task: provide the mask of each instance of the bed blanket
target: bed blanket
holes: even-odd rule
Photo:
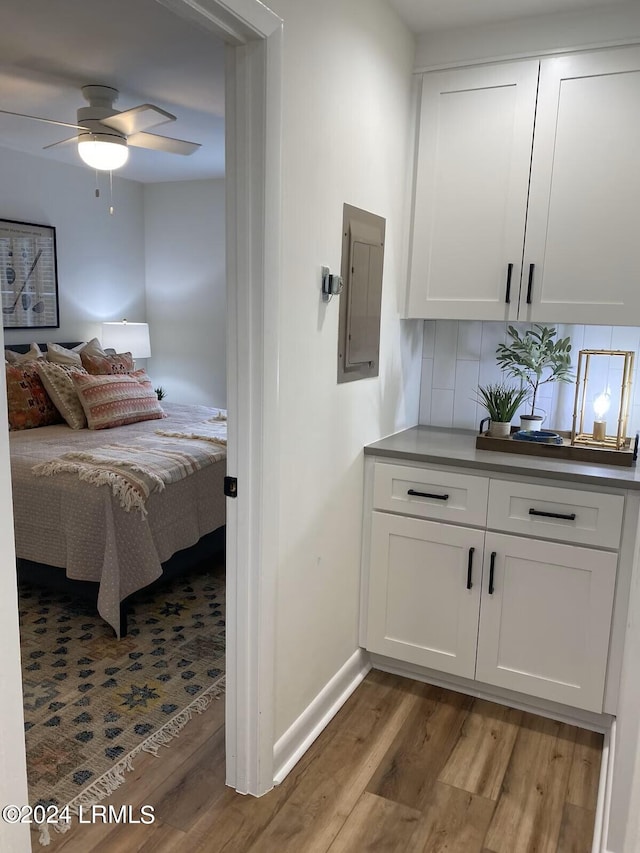
[[[227,429],[226,416],[222,417],[219,415],[201,424],[195,424],[191,430],[156,429],[155,433],[160,436],[179,438],[183,438],[207,441],[225,447],[227,446]]]
[[[162,421],[151,420],[107,430],[73,430],[65,424],[10,432],[15,537],[17,557],[66,569],[67,578],[99,583],[98,611],[118,631],[120,616],[120,602],[132,593],[151,583],[162,574],[162,564],[178,551],[193,545],[202,537],[225,523],[226,501],[223,490],[227,448],[216,444],[201,444],[209,453],[214,452],[221,459],[150,494],[145,503],[146,516],[140,511],[125,511],[109,487],[97,488],[77,475],[67,472],[48,477],[34,476],[32,468],[71,453],[100,454],[109,444],[156,446],[159,437],[154,433],[160,422],[169,432],[192,433],[221,413],[210,407],[162,403],[168,417]],[[200,442],[181,441],[180,446],[187,450]]]
[[[224,451],[213,449],[209,440],[189,441],[184,439],[198,438],[199,425],[194,428],[196,434],[180,439],[181,432],[166,433],[173,438],[147,437],[144,444],[135,445],[111,444],[90,452],[70,452],[32,467],[35,476],[52,476],[63,473],[77,474],[81,480],[100,486],[107,485],[125,511],[137,510],[147,517],[146,502],[153,492],[163,491],[167,485],[177,482],[204,467],[224,458]],[[222,443],[219,436],[216,441]]]

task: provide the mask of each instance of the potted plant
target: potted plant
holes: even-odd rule
[[[530,413],[521,417],[521,429],[539,429],[544,417],[535,414],[536,400],[540,386],[552,382],[570,382],[574,378],[571,369],[571,345],[569,337],[556,340],[556,329],[537,324],[522,335],[512,326],[508,326],[509,343],[499,345],[496,351],[498,365],[510,376],[520,380],[530,401]]]
[[[476,396],[477,401],[486,409],[490,418],[489,435],[496,437],[505,437],[509,435],[511,430],[511,422],[518,409],[528,396],[528,388],[518,388],[501,383],[479,386]]]

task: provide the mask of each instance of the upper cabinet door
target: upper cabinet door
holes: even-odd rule
[[[520,319],[533,321],[620,324],[637,323],[640,317],[640,289],[638,285],[638,214],[640,202],[640,48],[634,47],[542,60],[526,236]]]
[[[494,320],[516,319],[518,309],[523,244],[539,64],[537,60],[426,74],[423,78],[413,220],[407,316],[416,317]]]

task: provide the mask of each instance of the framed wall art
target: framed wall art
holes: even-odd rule
[[[3,328],[8,329],[59,328],[59,321],[56,248],[56,234],[55,227],[8,220],[0,220],[0,288],[2,300]]]

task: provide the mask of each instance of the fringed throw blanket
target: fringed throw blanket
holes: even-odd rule
[[[199,424],[195,424],[192,429],[184,431],[179,430],[161,429],[155,430],[156,434],[167,437],[193,439],[206,441],[226,447],[227,445],[227,428],[226,415],[219,414],[215,417],[210,419],[206,422]]]
[[[185,478],[190,474],[224,458],[227,449],[211,447],[210,440],[199,442],[172,440],[159,438],[147,438],[144,445],[110,445],[88,452],[69,452],[49,461],[35,465],[32,469],[35,476],[51,476],[67,472],[77,474],[80,479],[98,486],[107,485],[126,511],[139,510],[144,517],[147,513],[145,505],[151,493],[163,491],[165,486]]]

